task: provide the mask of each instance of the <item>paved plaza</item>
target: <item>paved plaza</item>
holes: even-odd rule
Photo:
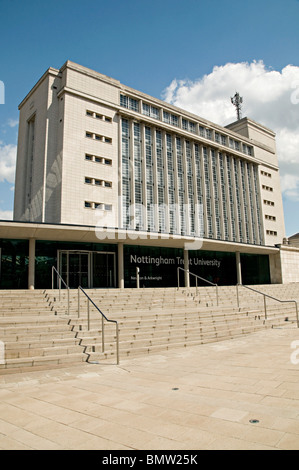
[[[248,450],[299,450],[299,330],[291,326],[258,332],[241,338],[187,348],[170,350],[163,353],[138,358],[122,359],[119,366],[112,364],[86,364],[65,368],[0,375],[0,450],[73,450],[215,450],[219,449]]]

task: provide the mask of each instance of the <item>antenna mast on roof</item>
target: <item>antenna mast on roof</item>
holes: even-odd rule
[[[236,107],[237,115],[237,119],[240,120],[241,118],[241,110],[242,106],[241,106],[243,102],[243,98],[240,96],[238,92],[237,91],[232,99],[231,97],[231,103]]]

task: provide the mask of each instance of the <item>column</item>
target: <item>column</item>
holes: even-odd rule
[[[119,288],[124,289],[124,252],[123,247],[124,247],[123,243],[119,243],[118,246],[118,286]]]
[[[189,255],[188,250],[184,249],[184,273],[185,287],[190,287],[190,283],[189,268]]]
[[[241,263],[240,252],[236,252],[236,261],[237,279],[237,283],[241,285],[242,283],[242,278]]]
[[[33,290],[35,287],[35,239],[29,239],[29,258],[28,277],[28,289]]]

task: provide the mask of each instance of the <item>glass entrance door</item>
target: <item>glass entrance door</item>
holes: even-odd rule
[[[115,259],[115,253],[103,252],[90,252],[68,251],[60,251],[58,256],[59,262],[58,270],[63,279],[70,288],[78,288],[78,286],[85,288],[112,288],[116,286]]]
[[[111,288],[115,287],[115,253],[109,253],[93,252],[93,287],[106,288]]]
[[[89,260],[89,252],[76,252],[68,251],[66,252],[60,252],[60,273],[62,277],[70,288],[76,288],[80,286],[87,289],[90,285]]]

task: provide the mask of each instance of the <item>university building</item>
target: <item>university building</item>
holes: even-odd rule
[[[113,79],[69,61],[58,70],[50,67],[20,104],[19,136],[15,188],[14,221],[0,221],[1,288],[50,288],[52,265],[56,268],[69,287],[136,287],[136,268],[139,268],[140,287],[178,286],[178,276],[181,284],[194,285],[194,274],[219,285],[229,285],[238,283],[257,284],[283,282],[281,253],[285,232],[275,135],[270,129],[246,117],[223,127],[124,85]]]

